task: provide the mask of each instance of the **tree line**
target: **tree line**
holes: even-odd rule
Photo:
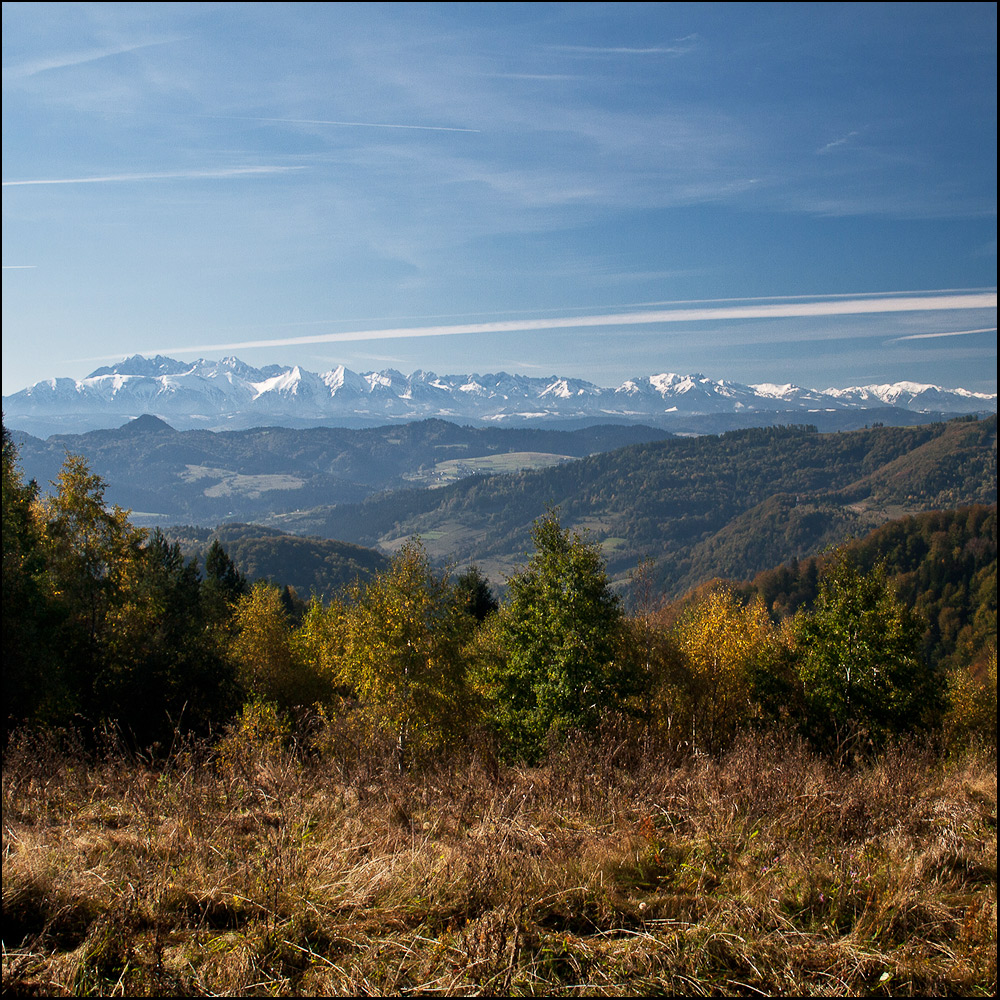
[[[324,602],[316,598],[302,611],[274,584],[247,581],[217,541],[201,562],[185,560],[176,544],[132,526],[125,510],[105,502],[105,485],[80,458],[68,457],[50,498],[22,478],[15,449],[5,430],[3,444],[4,725],[114,726],[138,747],[164,746],[177,732],[209,733],[267,716],[280,721],[311,710],[348,722],[359,739],[392,740],[401,768],[484,732],[507,757],[533,760],[568,732],[593,730],[613,717],[699,751],[722,750],[742,729],[780,724],[797,727],[818,746],[831,751],[878,747],[907,732],[945,726],[950,733],[996,735],[995,637],[990,667],[975,672],[965,663],[944,674],[923,655],[924,621],[889,586],[882,564],[863,566],[847,552],[817,568],[815,600],[785,619],[774,620],[762,598],[719,583],[666,606],[657,600],[649,574],[636,573],[632,611],[612,587],[598,544],[562,526],[553,509],[535,521],[531,534],[534,553],[510,580],[502,603],[475,566],[457,577],[435,570],[418,538],[406,542],[383,571]]]

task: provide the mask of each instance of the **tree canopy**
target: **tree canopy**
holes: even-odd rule
[[[508,581],[508,601],[499,613],[494,634],[502,654],[502,663],[495,663],[487,676],[501,728],[519,750],[530,756],[539,752],[550,729],[593,728],[604,709],[615,703],[623,688],[619,654],[624,615],[619,597],[612,591],[600,549],[576,533],[561,527],[554,511],[536,521],[531,534],[536,549],[526,567]]]
[[[352,687],[378,726],[396,737],[400,766],[405,765],[415,741],[429,746],[449,741],[460,732],[465,684],[464,646],[470,637],[476,620],[466,611],[464,597],[449,581],[432,570],[424,547],[415,539],[403,544],[388,568],[365,587],[355,587],[348,601],[339,609],[342,639],[338,680]]]
[[[882,564],[865,573],[849,557],[843,556],[821,577],[819,594],[813,611],[797,616],[795,629],[802,681],[813,734],[823,741],[840,743],[861,738],[880,744],[888,737],[928,723],[939,709],[932,674],[919,654],[923,626],[918,616],[899,600],[887,582]]]
[[[649,595],[640,614],[628,619],[611,585],[599,544],[561,525],[554,510],[533,523],[534,554],[511,579],[499,607],[482,572],[473,566],[455,580],[433,568],[423,544],[411,538],[367,584],[356,583],[326,604],[317,594],[308,608],[285,590],[260,580],[252,587],[220,544],[208,549],[204,573],[157,529],[151,536],[131,524],[128,512],[105,501],[105,483],[78,457],[69,457],[49,497],[22,479],[15,448],[5,433],[3,455],[4,724],[113,725],[137,746],[163,745],[178,728],[207,732],[232,720],[243,703],[286,717],[316,708],[340,714],[358,748],[394,740],[400,767],[459,741],[483,720],[491,723],[502,755],[537,761],[552,741],[573,730],[593,730],[606,714],[623,711],[658,732],[713,752],[724,749],[745,727],[776,722],[795,725],[828,750],[880,747],[903,733],[940,721],[946,687],[951,703],[944,731],[988,740],[995,715],[995,508],[923,516],[916,531],[888,526],[876,535],[891,556],[901,591],[890,585],[885,565],[857,546],[773,574],[773,601],[726,586],[708,586],[676,605],[656,609]],[[947,685],[935,648],[952,648]],[[933,613],[938,639],[928,642],[927,612]],[[786,608],[785,623],[774,625],[767,612]]]

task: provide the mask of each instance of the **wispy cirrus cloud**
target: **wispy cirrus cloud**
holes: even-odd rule
[[[417,327],[403,327],[316,334],[225,343],[150,348],[153,353],[182,353],[292,346],[308,344],[437,337],[470,334],[491,334],[581,328],[593,328],[693,322],[824,317],[997,308],[997,292],[961,294],[883,296],[879,297],[830,298],[819,301],[788,301],[735,305],[702,304],[696,307],[638,312],[535,318]]]
[[[621,55],[635,56],[658,55],[684,55],[690,52],[695,48],[700,36],[696,34],[691,34],[675,40],[674,42],[647,46],[593,46],[565,44],[547,46],[552,51],[562,52],[574,55],[584,55],[608,56]]]
[[[690,47],[663,46],[639,47],[618,46],[614,47],[598,47],[561,45],[550,47],[557,51],[586,55],[641,55],[680,54],[690,50]]]
[[[824,145],[817,150],[817,154],[825,154],[843,146],[850,144],[860,133],[858,130],[853,130],[843,136],[829,142]]]
[[[182,36],[172,36],[159,39],[116,46],[100,47],[65,53],[29,60],[4,67],[2,73],[4,82],[32,77],[42,73],[90,63],[144,49],[173,43],[184,40]]]
[[[490,72],[478,74],[484,78],[510,80],[543,81],[573,81],[589,79],[587,74],[545,73]]]
[[[305,169],[300,166],[287,166],[263,165],[257,166],[199,169],[178,171],[116,174],[86,177],[38,179],[7,180],[2,182],[2,187],[60,185],[124,183],[151,181],[222,179],[280,174]]]

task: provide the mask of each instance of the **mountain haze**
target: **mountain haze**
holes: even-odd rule
[[[322,505],[358,502],[377,492],[413,486],[438,487],[472,474],[538,468],[625,446],[668,438],[668,432],[638,425],[608,425],[569,431],[540,428],[462,427],[440,420],[424,420],[371,428],[260,428],[234,431],[178,430],[148,413],[118,428],[57,435],[44,440],[16,432],[24,474],[43,486],[56,479],[67,452],[80,455],[108,483],[107,499],[131,510],[138,524],[215,524],[227,520],[251,521]]]

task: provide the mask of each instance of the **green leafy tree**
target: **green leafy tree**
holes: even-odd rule
[[[115,717],[121,681],[121,663],[116,659],[112,632],[117,615],[128,600],[141,561],[145,532],[129,523],[128,512],[116,505],[108,506],[104,498],[106,483],[90,470],[83,457],[69,455],[57,480],[55,494],[39,502],[37,516],[43,532],[44,582],[58,619],[53,622],[53,640],[63,659],[67,681],[79,709],[94,721]]]
[[[446,577],[439,577],[431,570],[426,552],[418,540],[412,540],[403,545],[388,568],[365,588],[356,587],[341,613],[343,645],[340,655],[339,680],[354,691],[376,726],[396,739],[399,764],[405,768],[414,749],[443,745],[459,737],[468,719],[464,646],[470,639],[475,620],[465,611],[463,598]]]
[[[881,564],[864,573],[846,556],[837,560],[821,579],[818,597],[811,613],[800,613],[795,622],[794,630],[811,734],[832,749],[860,740],[879,746],[890,736],[926,725],[939,714],[941,699],[940,685],[919,654],[924,623],[892,592]]]
[[[620,601],[611,588],[602,556],[597,546],[561,526],[554,512],[536,521],[531,534],[536,551],[525,568],[509,580],[509,599],[489,631],[492,654],[481,657],[481,684],[492,704],[496,721],[516,752],[532,758],[540,753],[550,730],[593,729],[605,709],[617,705],[627,690],[626,674],[619,654],[625,620]]]
[[[223,658],[217,630],[212,627],[196,563],[184,561],[178,544],[169,544],[158,528],[143,548],[124,586],[124,600],[112,610],[105,642],[106,667],[105,696],[109,710],[113,710],[124,730],[129,731],[140,745],[168,740],[175,726],[202,731],[227,718],[238,706],[232,668]]]

